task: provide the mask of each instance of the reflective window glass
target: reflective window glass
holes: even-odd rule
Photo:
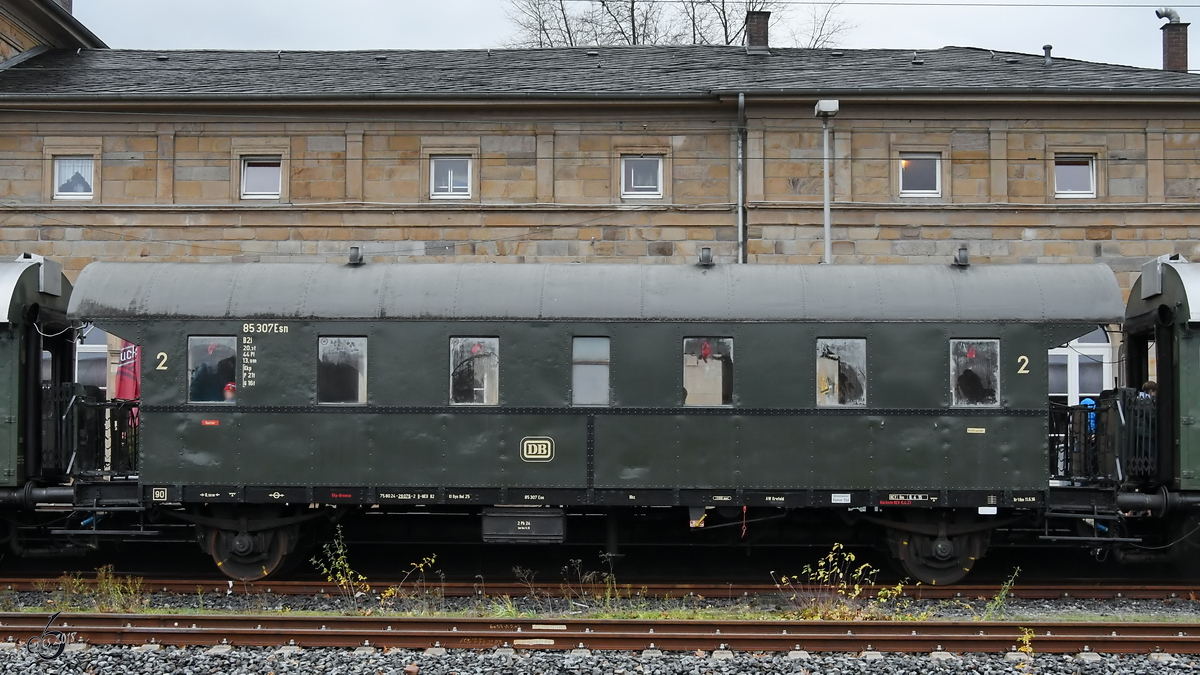
[[[573,342],[572,367],[572,404],[577,405],[608,405],[610,401],[609,376],[610,360],[610,339],[606,337],[574,337]]]
[[[108,365],[108,352],[92,352],[78,351],[77,355],[76,370],[76,381],[84,385],[97,387],[104,391],[107,387]]]
[[[1065,354],[1049,354],[1049,393],[1052,395],[1060,395],[1064,396],[1068,394],[1069,385],[1068,381],[1069,365],[1069,357]]]
[[[367,403],[367,337],[319,337],[317,395],[318,403]]]
[[[900,187],[902,195],[927,196],[936,196],[940,194],[940,167],[941,155],[937,153],[900,153]]]
[[[94,158],[90,156],[65,156],[54,158],[54,199],[90,199],[93,195],[93,184]]]
[[[696,406],[733,405],[733,338],[715,337],[684,338],[683,352],[683,405]]]
[[[278,198],[281,193],[281,157],[244,158],[242,168],[242,198]]]
[[[999,340],[972,340],[950,340],[952,394],[953,406],[999,406]]]
[[[1095,156],[1056,156],[1054,162],[1054,176],[1056,196],[1095,196]]]
[[[431,162],[432,179],[431,184],[431,195],[435,197],[470,197],[470,168],[471,160],[467,157],[432,157]]]
[[[450,377],[451,403],[469,405],[498,405],[499,355],[499,339],[494,337],[451,337],[450,342]]]
[[[232,336],[190,336],[188,340],[188,368],[189,388],[188,401],[193,402],[234,402],[236,398],[236,338]]]
[[[647,157],[622,157],[622,196],[662,197],[662,157],[655,156]]]
[[[1079,371],[1079,390],[1081,395],[1098,395],[1105,389],[1104,380],[1104,366],[1102,358],[1081,353],[1078,357]]]
[[[818,339],[816,356],[817,370],[817,405],[822,407],[845,406],[865,406],[867,389],[866,364],[866,339]]]

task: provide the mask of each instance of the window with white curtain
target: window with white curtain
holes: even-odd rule
[[[93,199],[94,158],[90,156],[56,156],[53,161],[54,167],[54,199]]]

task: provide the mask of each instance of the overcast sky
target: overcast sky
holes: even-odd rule
[[[372,49],[489,48],[503,46],[510,32],[501,0],[74,0],[75,15],[113,48]],[[1043,44],[1053,44],[1056,56],[1156,68],[1161,67],[1161,31],[1153,7],[967,7],[948,2],[939,7],[895,6],[855,6],[848,0],[841,15],[858,25],[841,39],[841,46],[852,48],[885,47],[923,49],[952,45],[1040,53]],[[1130,4],[1130,0],[1052,0],[1059,3]],[[1200,29],[1200,9],[1181,8],[1182,20],[1196,19]],[[1191,67],[1200,69],[1199,47],[1192,47]],[[792,10],[798,22],[807,8],[799,5]],[[989,0],[1019,6],[1018,0]],[[913,0],[894,0],[900,5]],[[1191,44],[1200,45],[1199,36]]]

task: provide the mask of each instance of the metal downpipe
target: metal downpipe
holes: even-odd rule
[[[737,263],[747,263],[747,258],[745,191],[745,157],[746,135],[745,95],[740,93],[738,97],[737,159],[737,234],[738,240]]]
[[[828,115],[822,115],[823,135],[823,234],[824,238],[823,257],[823,264],[831,264],[833,260],[832,253],[831,230],[831,159],[829,121]]]

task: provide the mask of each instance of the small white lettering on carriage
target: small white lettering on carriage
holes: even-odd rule
[[[835,493],[831,495],[831,504],[851,504],[851,495],[848,493]]]

